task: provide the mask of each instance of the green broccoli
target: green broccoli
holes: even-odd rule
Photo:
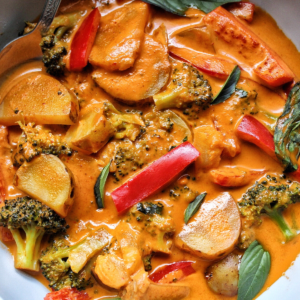
[[[158,94],[153,97],[155,104],[158,109],[175,108],[185,108],[192,103],[204,109],[207,108],[212,100],[212,96],[211,87],[208,82],[208,81],[204,79],[202,74],[194,67],[187,63],[173,61],[173,69],[170,82],[165,91]]]
[[[42,273],[49,282],[49,286],[55,290],[59,290],[65,287],[73,287],[82,290],[92,285],[92,266],[94,262],[95,255],[111,244],[112,236],[104,229],[100,229],[74,245],[70,246],[67,240],[62,236],[58,237],[57,239],[52,241],[52,243],[42,254],[40,259],[41,265]]]
[[[69,31],[74,28],[77,23],[81,17],[81,12],[76,12],[78,13],[73,13],[59,16],[54,19],[47,33],[43,37],[40,44],[43,54],[43,58],[42,60],[49,74],[55,76],[60,76],[64,74],[65,68],[65,64],[62,58],[67,55],[67,43],[63,39],[64,35]]]
[[[56,212],[36,200],[26,197],[9,200],[5,200],[4,206],[0,209],[0,226],[6,227],[10,230],[17,245],[17,251],[15,259],[15,268],[35,271],[39,271],[39,262],[41,242],[42,238],[46,234],[50,235],[58,233],[64,233],[68,227],[65,220],[59,216]],[[25,241],[22,236],[22,231],[25,231]]]
[[[19,167],[22,163],[31,161],[35,157],[42,153],[47,154],[60,155],[64,154],[69,156],[73,153],[72,149],[67,146],[62,140],[61,136],[52,134],[52,132],[43,126],[36,126],[32,123],[25,125],[19,122],[20,127],[23,131],[18,141],[17,147],[12,153],[12,159],[14,167]]]
[[[289,205],[300,201],[300,184],[296,182],[291,182],[285,179],[285,174],[279,178],[275,176],[267,175],[266,177],[255,183],[253,187],[249,188],[245,194],[242,197],[238,204],[241,213],[251,225],[259,226],[262,222],[261,215],[267,215],[278,225],[284,236],[286,241],[289,241],[295,237],[295,233],[289,226],[282,215],[282,211],[289,206]]]
[[[90,272],[91,266],[89,265],[82,270],[78,273],[74,273],[71,269],[70,264],[68,260],[69,255],[72,250],[77,248],[79,244],[73,246],[69,246],[66,240],[62,237],[52,241],[52,244],[43,251],[40,259],[42,272],[43,276],[49,281],[49,286],[55,290],[59,290],[65,287],[69,287],[76,288],[79,290],[83,290],[92,285],[91,270]]]
[[[135,113],[124,113],[117,110],[110,102],[104,102],[104,111],[105,115],[111,123],[116,130],[114,137],[117,139],[122,139],[127,138],[131,140],[131,141],[135,141],[137,137],[141,134],[145,125],[143,121],[139,115]]]

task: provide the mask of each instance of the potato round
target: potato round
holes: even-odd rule
[[[238,291],[239,269],[239,265],[240,261],[239,256],[231,252],[227,257],[220,261],[215,263],[208,268],[206,274],[207,283],[211,289],[216,293],[227,296],[235,296]]]
[[[193,221],[184,226],[182,230],[176,238],[176,245],[181,248],[199,257],[211,260],[219,259],[229,254],[237,243],[241,228],[241,223],[239,211],[236,203],[229,193],[223,193],[222,195],[213,200],[204,202]]]

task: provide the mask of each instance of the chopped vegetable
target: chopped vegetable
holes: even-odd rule
[[[118,70],[123,71],[133,66],[141,51],[141,46],[143,42],[145,26],[146,26],[150,13],[148,5],[140,1],[135,1],[115,10],[105,16],[101,20],[101,22],[89,60],[92,65],[100,67],[108,71],[114,71]]]
[[[247,62],[251,68],[252,67],[256,75],[260,77],[267,84],[274,87],[282,85],[293,80],[294,78],[294,74],[282,60],[271,48],[246,26],[242,23],[232,14],[222,7],[218,7],[213,11],[205,16],[203,20],[205,24],[210,28],[211,34],[215,37],[214,41],[216,49],[221,49],[224,45],[230,43],[230,47],[235,49],[235,57],[238,61],[240,59]],[[249,62],[249,54],[253,58]],[[228,32],[232,32],[229,36]]]
[[[237,17],[246,21],[250,23],[253,21],[254,14],[255,10],[255,4],[248,2],[240,2],[236,3],[230,3],[225,5],[224,8],[225,8],[230,12]]]
[[[89,300],[91,299],[87,293],[78,291],[76,288],[65,287],[59,291],[52,292],[47,294],[44,300]]]
[[[180,270],[182,271],[184,276],[187,276],[193,273],[195,273],[195,271],[192,266],[192,264],[195,262],[191,261],[179,261],[181,262],[176,262],[171,264],[165,265],[162,267],[160,267],[153,272],[149,277],[150,280],[154,282],[158,283],[166,276],[170,273]]]
[[[275,147],[272,134],[268,131],[266,127],[253,117],[248,115],[245,115],[237,128],[237,133],[238,137],[244,140],[254,144],[260,148],[264,151],[270,156],[276,160],[277,159],[275,153]]]
[[[221,258],[225,256],[231,252],[237,243],[240,234],[241,226],[240,214],[235,200],[228,193],[224,193],[215,199],[210,201],[205,201],[196,215],[195,220],[185,225],[182,230],[177,236],[175,242],[178,247],[195,255],[205,259],[213,260]]]
[[[141,45],[140,54],[132,68],[121,72],[115,72],[107,71],[104,69],[96,69],[92,74],[93,78],[97,84],[113,97],[124,101],[131,104],[144,100],[158,93],[165,85],[168,81],[170,73],[170,65],[167,44],[167,38],[165,26],[161,25],[152,35],[145,34],[145,37]],[[162,31],[161,36],[156,32]]]
[[[169,48],[171,55],[182,60],[186,61],[190,63],[195,67],[204,73],[214,77],[220,78],[224,79],[228,77],[234,68],[236,64],[232,61],[221,58],[215,55],[205,54],[207,53],[198,52],[194,50],[186,48],[179,48],[171,45]]]
[[[189,142],[185,142],[157,160],[134,177],[118,188],[113,191],[111,195],[118,211],[120,213],[154,193],[158,191],[171,181],[190,164],[198,158],[199,153]]]
[[[205,274],[206,279],[209,287],[213,291],[218,294],[226,296],[233,296],[237,295],[238,291],[239,271],[240,260],[238,255],[232,253],[222,260],[215,263],[208,268]]]
[[[109,169],[111,164],[111,160],[110,163],[104,167],[99,176],[94,187],[94,192],[96,200],[97,205],[99,209],[105,208],[104,207],[104,199],[105,185],[107,178],[109,174]]]
[[[237,300],[252,300],[260,291],[264,285],[269,273],[271,265],[271,260],[269,252],[263,249],[263,247],[255,240],[246,251],[243,255],[239,271],[238,296]]]
[[[71,44],[70,63],[69,69],[72,71],[79,71],[87,65],[89,56],[92,49],[98,28],[99,28],[101,15],[98,8],[95,8],[84,20],[76,32]]]
[[[297,171],[298,167],[298,163],[297,162],[300,155],[300,136],[299,132],[300,120],[300,83],[299,81],[292,89],[286,102],[284,110],[282,114],[279,118],[277,122],[274,136],[275,150],[276,155],[279,160],[283,165],[286,172],[290,172]]]
[[[191,217],[196,214],[204,200],[207,193],[202,193],[193,200],[188,206],[185,212],[184,216],[184,220],[185,224],[187,224]]]
[[[251,170],[240,167],[224,167],[219,169],[211,170],[209,173],[211,180],[215,183],[221,186],[228,187],[237,187],[244,186],[248,184],[252,181],[259,177],[259,175],[261,175],[265,173],[265,171]]]
[[[48,206],[62,216],[65,217],[73,203],[74,199],[74,188],[72,179],[72,175],[60,159],[53,155],[40,154],[40,156],[36,157],[30,162],[25,162],[16,172],[14,180],[14,185],[19,189]]]
[[[71,95],[65,87],[57,80],[49,76],[41,74],[33,75],[23,79],[8,92],[0,106],[0,120],[1,124],[8,126],[16,125],[17,120],[25,123],[32,122],[36,124],[48,124],[71,125],[77,122],[79,109],[77,99]]]
[[[225,101],[234,93],[236,89],[236,85],[239,80],[241,72],[240,68],[237,66],[235,66],[231,73],[228,77],[226,81],[219,92],[218,93],[214,98],[211,104],[216,105],[214,104],[219,104]]]

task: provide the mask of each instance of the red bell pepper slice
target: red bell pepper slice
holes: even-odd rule
[[[181,270],[184,276],[181,279],[195,272],[194,267],[193,269],[192,264],[195,262],[189,261],[179,261],[181,262],[177,262],[167,265],[166,265],[153,272],[149,277],[150,280],[157,283],[161,280],[167,275],[172,272],[176,271]]]
[[[241,18],[241,19],[245,20],[250,23],[253,21],[254,14],[255,8],[255,4],[248,2],[238,2],[236,3],[230,3],[225,5],[224,8],[230,12],[237,17]]]
[[[58,291],[52,292],[47,294],[44,300],[89,300],[91,299],[87,293],[78,291],[77,289],[73,288],[66,287]]]
[[[260,148],[277,161],[277,159],[275,152],[275,146],[272,134],[268,131],[266,127],[262,125],[259,121],[251,116],[247,115],[244,116],[237,129],[237,133],[238,137],[244,140],[254,144]]]
[[[243,118],[237,129],[237,133],[238,137],[242,139],[252,143],[258,146],[275,160],[279,162],[275,153],[275,146],[274,142],[273,137],[269,131],[258,121],[254,118],[246,114]],[[288,174],[300,183],[300,169],[299,166],[297,171]]]
[[[171,181],[190,164],[198,158],[200,154],[196,148],[190,142],[186,142],[172,150],[154,162],[134,177],[112,192],[112,198],[116,206],[118,212],[120,213],[158,191]]]
[[[99,28],[101,16],[98,8],[95,8],[84,20],[75,34],[71,44],[70,62],[69,69],[72,71],[79,71],[87,65],[89,56],[95,39],[98,28]]]
[[[194,50],[184,48],[180,48],[173,46],[169,46],[170,55],[175,58],[191,63],[194,67],[207,74],[214,77],[225,79],[229,76],[233,69],[237,64],[229,60],[224,59],[217,56],[204,53],[198,52]]]

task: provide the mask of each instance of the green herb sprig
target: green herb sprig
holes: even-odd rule
[[[104,167],[96,181],[94,188],[94,192],[96,200],[97,205],[99,209],[105,208],[104,207],[104,196],[105,186],[109,172],[110,164],[111,166],[111,162],[110,160],[109,164]]]
[[[185,212],[184,219],[185,224],[187,224],[190,219],[199,209],[205,198],[207,194],[208,193],[203,193],[199,195],[195,198],[195,200],[190,203],[187,208]]]

